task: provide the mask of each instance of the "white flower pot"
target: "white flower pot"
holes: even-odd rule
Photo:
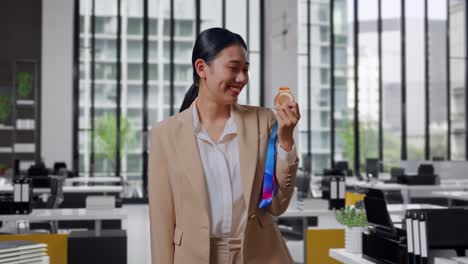
[[[353,253],[359,254],[362,253],[362,234],[365,230],[367,228],[363,227],[351,227],[353,228],[346,227],[345,230],[345,248],[348,252]]]

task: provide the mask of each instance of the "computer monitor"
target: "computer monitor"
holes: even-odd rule
[[[374,226],[383,231],[387,232],[391,234],[397,234],[397,231],[391,219],[388,211],[386,202],[382,191],[374,189],[370,189],[366,194],[364,198],[364,202],[368,223],[370,226]]]
[[[379,160],[376,158],[367,158],[366,161],[366,176],[369,178],[378,178],[379,168]]]

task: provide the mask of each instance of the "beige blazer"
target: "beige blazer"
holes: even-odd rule
[[[157,124],[152,130],[149,164],[149,195],[151,238],[152,264],[208,264],[210,259],[209,204],[206,183],[193,125],[192,107]],[[294,188],[298,162],[298,157],[292,165],[277,158],[276,174],[279,185],[279,189],[271,206],[266,209],[258,209],[261,194],[263,177],[269,133],[275,119],[274,113],[270,109],[235,104],[233,109],[237,124],[240,158],[240,169],[242,177],[244,196],[248,210],[248,218],[244,233],[242,253],[244,263],[280,264],[293,263],[291,256],[272,216],[281,215],[288,207]]]

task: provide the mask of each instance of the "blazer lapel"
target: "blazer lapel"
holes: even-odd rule
[[[195,190],[206,213],[207,216],[209,212],[209,202],[205,177],[202,163],[194,130],[194,125],[192,111],[193,111],[193,103],[192,106],[183,112],[178,117],[179,121],[181,121],[181,126],[179,130],[173,132],[178,134],[178,144],[176,144],[176,150],[178,154],[185,163],[180,165],[186,170],[184,174]]]
[[[249,213],[250,209],[249,208],[254,180],[258,154],[258,139],[259,135],[258,130],[258,119],[255,111],[248,111],[245,107],[235,104],[233,108],[237,126],[239,147],[239,151],[240,171],[242,179],[244,196],[246,207]]]

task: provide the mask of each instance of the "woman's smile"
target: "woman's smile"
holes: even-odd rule
[[[230,86],[229,85],[228,89],[231,93],[232,95],[237,96],[239,95],[242,89],[242,87]]]

